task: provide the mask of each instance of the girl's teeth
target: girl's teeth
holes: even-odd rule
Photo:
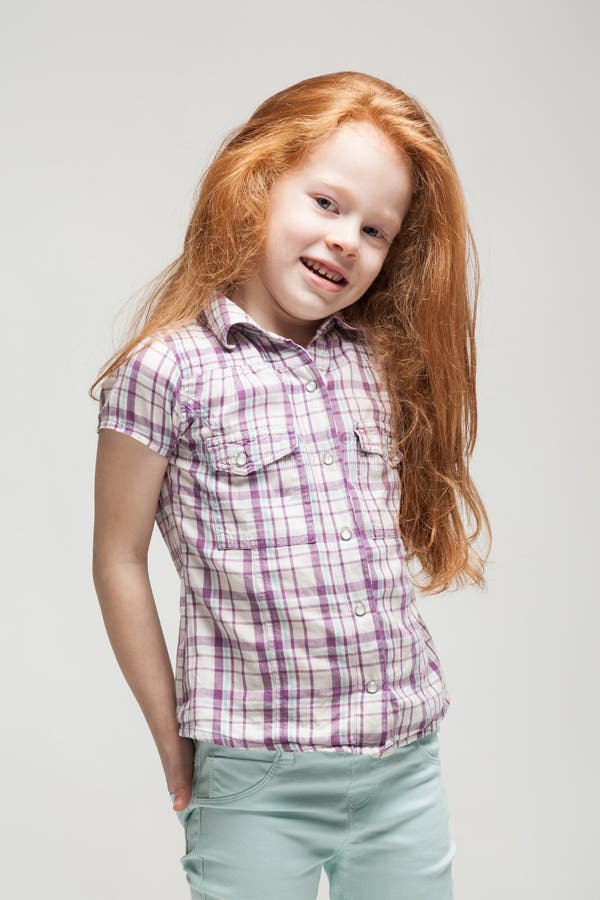
[[[329,280],[333,281],[334,283],[338,283],[343,280],[341,276],[331,274],[319,267],[314,263],[309,260],[304,260],[307,266]]]

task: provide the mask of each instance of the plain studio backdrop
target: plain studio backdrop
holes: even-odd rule
[[[11,900],[188,900],[181,862],[184,834],[170,804],[160,760],[145,721],[110,649],[92,582],[91,565],[97,406],[86,389],[116,346],[143,287],[180,252],[198,180],[223,137],[270,94],[308,76],[351,68],[387,79],[422,101],[442,127],[464,186],[481,263],[482,283],[477,325],[479,429],[471,470],[495,532],[486,590],[460,589],[417,601],[440,654],[452,701],[440,731],[442,765],[457,852],[452,868],[456,900],[562,900],[568,893],[582,900],[600,898],[598,867],[598,475],[598,127],[597,8],[586,2],[430,3],[370,2],[214,4],[123,0],[11,3],[3,2],[2,218],[3,422],[2,711],[1,894]],[[151,581],[173,660],[177,641],[179,581],[157,530],[150,550]],[[324,875],[318,898],[329,896]]]

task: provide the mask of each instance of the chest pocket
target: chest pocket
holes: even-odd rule
[[[296,433],[282,430],[274,431],[263,429],[249,435],[223,433],[215,434],[207,440],[205,445],[209,463],[207,488],[215,522],[217,546],[222,549],[265,548],[297,544],[314,543],[316,539],[314,520],[305,470]]]
[[[403,457],[402,451],[393,448],[392,428],[385,422],[367,419],[354,422],[355,483],[362,500],[362,513],[365,520],[365,528],[373,538],[399,537],[399,518],[401,490],[400,464]]]

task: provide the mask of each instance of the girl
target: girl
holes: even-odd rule
[[[268,99],[225,141],[205,174],[180,257],[167,269],[137,317],[133,336],[100,374],[101,385],[96,472],[93,578],[111,645],[156,741],[173,807],[185,830],[184,867],[192,898],[315,899],[323,865],[333,898],[440,900],[452,897],[451,862],[455,853],[441,773],[438,731],[450,701],[434,642],[417,609],[412,560],[421,563],[422,589],[434,594],[467,580],[482,586],[484,560],[471,545],[489,520],[467,469],[476,434],[474,330],[479,271],[459,179],[439,129],[417,101],[387,82],[361,73],[340,72],[303,80]],[[181,621],[174,676],[148,579],[146,552],[155,520],[181,577]],[[459,514],[459,499],[473,513],[476,528],[469,535]],[[474,292],[468,278],[468,249],[475,260]]]

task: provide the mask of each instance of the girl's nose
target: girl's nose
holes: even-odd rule
[[[342,252],[347,255],[357,255],[359,250],[359,238],[351,227],[344,230],[338,228],[335,233],[330,233],[326,239],[326,243],[329,249],[335,248],[338,252]]]

